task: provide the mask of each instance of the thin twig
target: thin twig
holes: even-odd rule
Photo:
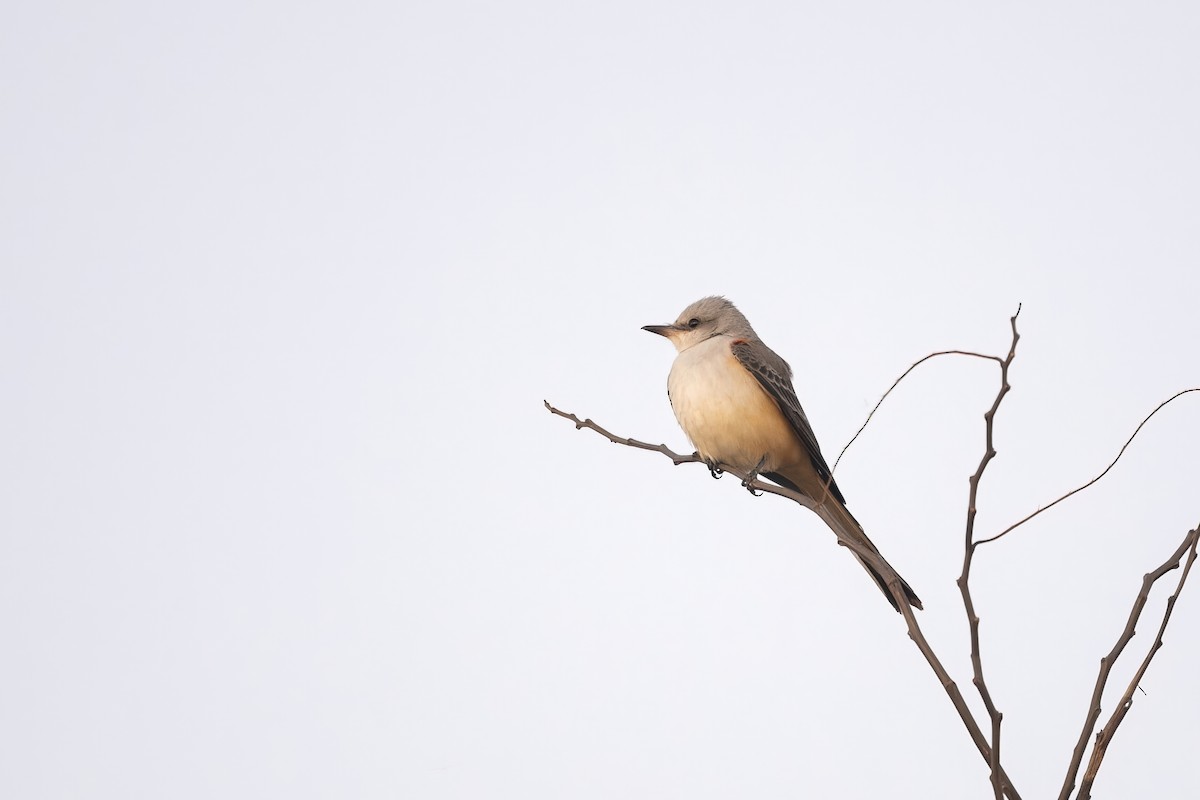
[[[548,401],[544,400],[544,407],[553,414],[567,419],[574,422],[577,430],[585,428],[593,430],[606,438],[612,443],[659,452],[671,459],[675,465],[686,463],[703,461],[697,454],[685,455],[675,453],[664,444],[654,445],[632,439],[620,437],[613,434],[595,423],[590,419],[580,420],[575,414],[562,411],[550,405]]]
[[[991,407],[985,414],[985,451],[975,473],[970,477],[962,572],[957,581],[969,625],[973,682],[987,710],[991,723],[991,777],[995,800],[1001,800],[1002,784],[999,758],[1002,714],[996,707],[987,686],[983,670],[979,632],[980,620],[973,603],[969,582],[976,545],[974,541],[974,527],[977,510],[977,496],[981,479],[989,463],[996,455],[994,444],[994,419],[1002,401],[1011,388],[1008,379],[1009,369],[1015,357],[1019,336],[1016,325],[1021,305],[1010,319],[1012,335],[1010,349],[1005,359],[998,359],[1000,366],[1000,387]]]
[[[1136,626],[1154,584],[1167,573],[1179,567],[1181,560],[1186,553],[1188,557],[1174,593],[1168,599],[1156,639],[1107,723],[1096,736],[1095,744],[1077,799],[1084,800],[1090,797],[1090,789],[1113,735],[1131,706],[1134,689],[1140,683],[1154,656],[1163,645],[1162,638],[1175,604],[1197,555],[1197,545],[1200,540],[1200,526],[1189,532],[1175,552],[1154,571],[1145,575],[1124,629],[1109,653],[1100,660],[1100,667],[1083,727],[1076,744],[1058,800],[1068,800],[1073,789],[1087,744],[1101,712],[1101,702],[1107,680],[1115,662],[1136,633]]]
[[[1018,527],[1077,493],[1095,484],[1111,470],[1121,458],[1128,447],[1141,430],[1155,414],[1174,400],[1186,394],[1200,391],[1200,386],[1183,390],[1162,402],[1141,421],[1133,433],[1127,440],[1111,463],[1098,475],[1086,483],[1070,491],[1032,513],[995,535],[977,542],[980,545],[995,541],[1003,537]]]
[[[928,354],[914,363],[897,378],[885,393],[881,397],[858,430],[842,449],[830,471],[835,472],[840,461],[846,452],[868,425],[882,404],[897,386],[914,370],[923,363],[936,357],[948,355],[959,355],[1001,362],[1000,357],[961,350],[947,350]]]

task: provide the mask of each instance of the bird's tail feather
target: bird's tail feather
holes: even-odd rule
[[[879,551],[869,539],[861,526],[845,507],[830,496],[825,502],[813,510],[842,539],[861,544],[882,557]],[[899,611],[897,603],[888,587],[885,577],[855,553],[857,558],[879,586],[890,603]],[[900,587],[909,603],[917,609],[924,609],[921,601],[905,580],[896,573],[900,581]]]

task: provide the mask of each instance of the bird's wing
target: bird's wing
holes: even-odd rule
[[[761,343],[754,344],[744,340],[735,340],[730,349],[734,356],[756,379],[760,385],[772,398],[778,406],[807,452],[820,480],[827,485],[831,494],[844,504],[845,500],[837,485],[823,456],[811,426],[800,404],[790,379],[786,365],[782,370],[769,362],[779,358],[769,359],[762,351],[768,349]]]

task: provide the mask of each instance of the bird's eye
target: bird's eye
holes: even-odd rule
[[[700,322],[699,318],[692,318],[687,322],[688,327],[693,329],[699,326]]]

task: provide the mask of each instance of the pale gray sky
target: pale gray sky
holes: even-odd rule
[[[0,404],[0,797],[600,798],[991,797],[985,770],[939,686],[876,589],[813,515],[656,456],[610,445],[544,412],[543,398],[629,436],[688,449],[664,396],[671,347],[643,331],[704,294],[726,293],[797,371],[796,387],[827,453],[837,454],[896,375],[928,351],[952,347],[1004,352],[1017,303],[1023,335],[980,504],[980,531],[994,532],[1098,472],[1157,402],[1200,381],[1196,311],[1200,287],[1200,10],[1188,3],[834,3],[206,3],[10,3],[0,27]],[[1199,520],[1200,394],[1160,413],[1101,485],[980,554],[974,579],[991,687],[1005,715],[1005,764],[1026,798],[1053,796],[1061,782],[1099,663],[1120,631],[1140,581]],[[926,602],[926,631],[973,704],[963,612],[955,589],[967,489],[997,378],[988,364],[940,360],[913,375],[848,454],[837,474],[856,517]],[[1200,586],[1191,585],[1103,767],[1097,797],[1191,798],[1200,696]],[[1111,685],[1121,691],[1155,624],[1148,619]]]

